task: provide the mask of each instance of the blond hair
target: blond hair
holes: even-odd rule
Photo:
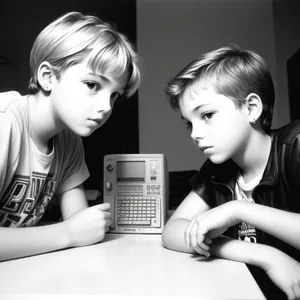
[[[30,60],[31,78],[29,84],[29,92],[33,94],[37,93],[41,88],[37,79],[37,71],[40,65],[44,61],[48,61],[52,66],[58,80],[68,67],[79,63],[86,59],[90,68],[93,72],[103,74],[107,72],[118,75],[118,76],[127,71],[129,73],[129,77],[124,95],[128,97],[135,93],[140,84],[140,71],[138,65],[139,57],[131,43],[126,36],[117,31],[114,25],[104,22],[94,15],[84,15],[78,12],[71,12],[62,16],[47,26],[37,37],[33,45],[30,55]]]

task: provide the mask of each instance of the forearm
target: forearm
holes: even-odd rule
[[[70,233],[67,226],[64,222],[55,224],[44,226],[20,228],[8,228],[4,227],[0,228],[0,238],[1,242],[0,251],[0,261],[12,259],[22,257],[29,256],[52,251],[61,249],[66,248],[71,246],[71,240]]]
[[[240,201],[233,201],[236,208],[235,211],[236,218],[240,221],[250,224],[259,229],[287,243],[300,250],[300,239],[298,238],[300,235],[300,214],[293,213],[273,208],[267,206]]]
[[[224,236],[213,239],[213,243],[209,245],[211,255],[217,257],[232,260],[249,264],[263,268],[264,264],[270,256],[273,251],[277,250],[266,245],[260,244],[251,243],[229,238]],[[175,219],[168,222],[165,227],[162,236],[163,245],[167,248],[173,250],[182,252],[197,253],[193,248],[188,251],[184,238],[184,232],[188,225],[189,225],[190,221],[185,219]]]
[[[69,218],[69,217],[78,211],[83,209],[88,208],[88,203],[85,194],[84,189],[82,184],[78,186],[61,194],[57,195],[57,196],[59,200],[61,212],[64,221],[65,220]]]
[[[259,267],[265,269],[268,263],[268,261],[274,257],[275,252],[279,252],[279,250],[264,244],[252,243],[229,238],[224,236],[221,236],[213,240],[212,244],[210,244],[210,250],[211,255],[217,257],[230,260],[241,262],[251,265]]]
[[[264,269],[268,261],[272,256],[278,250],[272,247],[262,244],[251,243],[229,238],[224,236],[221,236],[212,240],[213,242],[208,246],[210,247],[209,251],[212,256],[245,263],[259,267]],[[162,236],[162,241],[164,246],[169,249],[176,251],[191,253],[198,253],[192,248],[188,251],[184,238],[184,233],[190,221],[186,219],[173,219],[166,224]]]
[[[195,253],[197,252],[193,249],[188,250],[184,238],[184,233],[185,229],[189,226],[190,220],[179,218],[181,219],[174,219],[169,221],[164,228],[162,235],[162,240],[164,247],[175,251],[184,252]]]

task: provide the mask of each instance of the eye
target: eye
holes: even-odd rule
[[[210,120],[213,116],[215,114],[213,113],[207,113],[203,114],[203,119],[206,121]]]
[[[113,94],[112,92],[111,98],[114,102],[116,100],[120,97],[120,93],[116,92],[114,92]]]
[[[100,85],[97,83],[89,81],[90,82],[87,82],[85,83],[89,90],[98,91],[100,89]]]

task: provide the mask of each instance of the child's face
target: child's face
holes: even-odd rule
[[[214,163],[221,163],[231,158],[233,159],[244,154],[249,138],[251,127],[249,123],[249,112],[246,105],[241,108],[237,108],[232,100],[220,94],[215,93],[212,87],[204,88],[194,84],[186,90],[179,102],[180,111],[183,119],[191,131],[191,137],[206,156]]]
[[[105,123],[109,117],[116,99],[124,93],[128,78],[127,72],[118,77],[107,74],[94,74],[87,66],[85,62],[70,67],[64,72],[59,80],[54,77],[52,82],[51,97],[55,121],[57,126],[62,129],[67,127],[80,136],[88,136]]]

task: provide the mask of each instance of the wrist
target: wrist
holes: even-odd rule
[[[233,224],[237,224],[243,221],[243,216],[245,209],[244,205],[246,202],[238,200],[234,200],[228,203],[232,204],[231,205],[230,210],[233,221]]]
[[[66,246],[66,248],[69,248],[74,247],[74,241],[73,237],[72,230],[71,228],[68,220],[66,220],[60,223],[62,227],[62,231],[64,238],[64,242]]]
[[[265,271],[267,271],[276,259],[276,257],[281,254],[280,253],[284,254],[281,251],[273,247],[267,245],[261,244],[255,244],[257,245],[256,249],[252,252],[252,256],[253,262],[252,260],[251,264],[256,266],[259,267]]]

